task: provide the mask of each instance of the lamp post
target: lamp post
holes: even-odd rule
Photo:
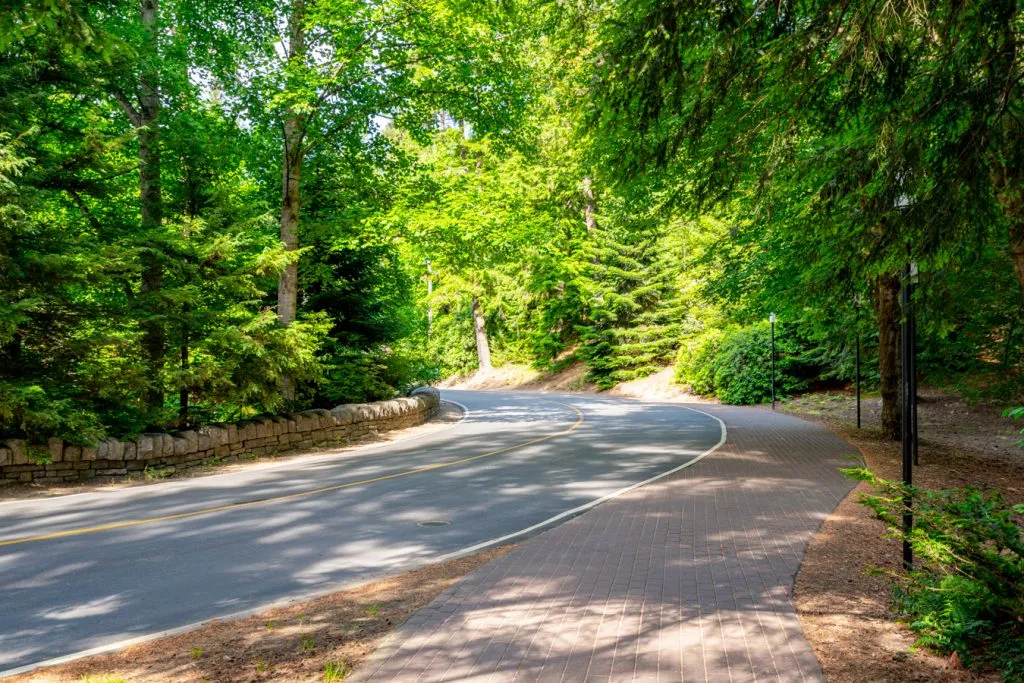
[[[859,292],[854,294],[855,318],[855,380],[856,402],[856,425],[857,429],[861,429],[861,366],[861,343],[859,323],[859,313],[863,300],[862,296]]]
[[[916,313],[913,298],[919,279],[918,265],[912,260],[909,266],[910,318],[909,348],[911,356],[910,374],[911,404],[912,409],[911,414],[911,439],[913,455],[913,466],[919,466],[919,459],[918,415],[917,406],[918,399],[916,363],[917,359],[916,338]]]
[[[916,381],[916,322],[913,307],[913,290],[918,278],[917,263],[911,262],[904,266],[900,292],[902,310],[901,339],[902,393],[902,467],[903,483],[908,488],[912,486],[912,471],[917,459],[917,418]],[[912,548],[908,539],[913,527],[913,504],[912,497],[909,492],[904,497],[903,529],[904,533],[903,552],[903,564],[905,569],[911,569],[913,562]]]
[[[774,330],[776,319],[775,313],[771,312],[769,317],[771,333],[771,385],[772,409],[775,410],[776,406],[775,377],[775,358],[776,354],[775,347],[775,337]]]

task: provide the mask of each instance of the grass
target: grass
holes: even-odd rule
[[[193,647],[191,650],[191,656],[193,660],[199,660],[202,656],[202,647]]]
[[[334,682],[341,681],[351,673],[351,669],[346,661],[332,661],[326,663],[324,670],[324,682]]]
[[[306,637],[301,640],[301,645],[303,652],[312,652],[315,647],[313,639],[310,637]]]
[[[122,677],[108,674],[91,675],[83,674],[80,679],[82,683],[127,683]]]
[[[172,475],[175,471],[171,468],[162,468],[158,469],[146,467],[143,472],[145,480],[150,481],[162,480]]]
[[[363,611],[366,616],[372,617],[376,617],[379,612],[379,603],[373,603],[364,609]]]

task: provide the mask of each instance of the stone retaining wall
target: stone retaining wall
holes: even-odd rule
[[[369,434],[418,425],[436,412],[440,404],[440,394],[435,388],[418,389],[411,397],[371,403],[342,405],[330,410],[320,409],[233,424],[214,424],[183,432],[143,434],[133,440],[105,439],[93,447],[82,447],[51,438],[46,445],[30,444],[23,440],[0,441],[0,484],[18,482],[54,483],[83,481],[101,477],[117,477],[147,470],[164,474],[204,464],[232,461],[244,456],[264,456],[329,444],[343,444]]]

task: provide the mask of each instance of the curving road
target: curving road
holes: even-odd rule
[[[717,418],[679,405],[642,403],[594,397],[510,392],[445,391],[443,396],[469,410],[462,421],[448,428],[341,457],[324,455],[265,468],[137,488],[0,504],[0,675],[36,666],[48,661],[210,619],[253,610],[272,602],[311,595],[440,559],[517,534],[531,533],[564,520],[610,495],[691,463],[723,443],[726,428]],[[448,525],[422,526],[431,520]]]

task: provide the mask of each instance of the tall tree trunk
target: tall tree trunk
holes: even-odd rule
[[[592,186],[592,181],[590,176],[585,176],[583,180],[583,195],[585,204],[584,209],[585,225],[588,233],[593,233],[597,226],[596,221],[596,204]]]
[[[1019,178],[1009,169],[1005,166],[1000,166],[992,173],[997,199],[1009,224],[1008,236],[1009,240],[1009,252],[1019,287],[1022,307],[1024,304],[1024,178]]]
[[[304,118],[301,114],[290,109],[286,114],[283,127],[282,200],[280,219],[280,238],[287,251],[296,251],[299,245],[300,180],[303,157]],[[297,263],[290,263],[281,273],[279,278],[277,311],[280,322],[284,325],[289,325],[296,319],[298,283],[297,278]],[[289,61],[302,60],[306,50],[304,26],[305,0],[294,0],[289,21]],[[294,380],[289,376],[281,379],[281,393],[286,402],[294,401],[295,396]]]
[[[997,200],[1009,224],[1008,238],[1010,255],[1020,290],[1022,307],[1024,304],[1024,178],[1004,163],[997,163],[993,166],[992,179]],[[1024,139],[1011,136],[1012,140],[1024,143]]]
[[[588,237],[595,239],[594,234],[597,228],[596,213],[596,202],[592,186],[592,180],[590,176],[585,176],[583,180],[584,215],[585,225]],[[599,252],[596,248],[591,261],[594,266],[600,266],[600,257]],[[602,293],[599,291],[594,294],[594,300],[599,304],[604,304],[604,298]],[[587,320],[587,312],[584,308],[583,315],[583,319]]]
[[[183,430],[187,428],[189,420],[189,404],[190,390],[187,384],[183,384],[179,391],[179,409],[178,418],[179,428]],[[187,373],[190,364],[189,355],[189,339],[187,322],[183,325],[182,334],[182,339],[180,347],[180,368],[183,374]]]
[[[134,115],[139,141],[141,224],[142,233],[147,241],[158,240],[162,222],[161,165],[159,126],[161,107],[159,95],[158,38],[159,31],[158,14],[158,0],[141,0],[141,21],[144,37],[139,102],[140,108]],[[147,391],[146,404],[153,409],[162,408],[164,399],[162,379],[166,342],[166,334],[160,317],[162,306],[158,299],[162,287],[163,267],[156,249],[151,247],[143,252],[141,292],[145,294],[146,317],[141,324],[143,349],[150,369],[151,385]]]
[[[474,295],[472,301],[472,308],[476,346],[478,358],[478,366],[480,370],[488,370],[492,368],[488,338],[486,330],[485,321],[480,309],[478,297]]]
[[[900,281],[898,275],[886,275],[878,278],[875,283],[874,299],[879,336],[879,362],[880,388],[882,399],[882,430],[885,437],[892,440],[899,440],[901,436],[901,415],[899,353],[899,332],[901,315],[899,301]]]
[[[426,259],[427,281],[427,334],[429,338],[433,330],[432,329],[434,313],[432,296],[433,292],[433,273],[430,258]]]
[[[1011,255],[1021,294],[1022,304],[1024,306],[1024,215],[1010,228],[1010,247]]]

